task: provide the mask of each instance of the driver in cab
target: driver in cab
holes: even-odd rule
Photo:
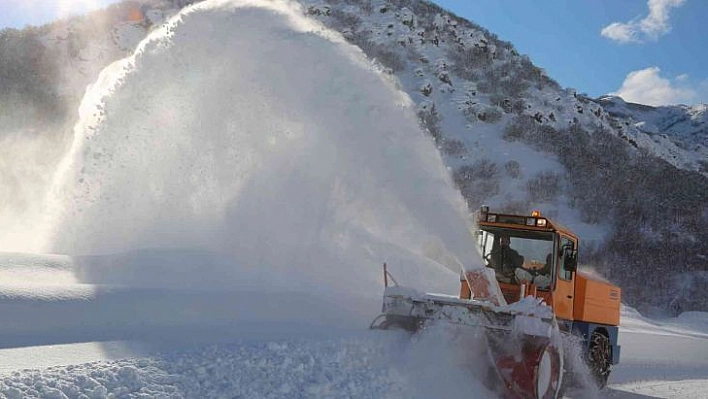
[[[517,251],[510,247],[510,237],[506,235],[500,235],[499,240],[495,240],[489,255],[489,266],[495,269],[497,280],[501,282],[509,283],[513,283],[516,269],[522,267],[524,261],[524,257],[520,255]]]

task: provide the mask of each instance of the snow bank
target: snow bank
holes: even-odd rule
[[[254,344],[245,342],[219,346],[213,345],[139,359],[129,359],[111,362],[99,362],[12,373],[0,378],[0,396],[11,398],[64,397],[152,397],[188,398],[225,397],[270,398],[298,397],[361,398],[423,398],[475,392],[475,397],[493,397],[482,387],[476,387],[466,374],[473,371],[462,362],[455,364],[457,371],[447,375],[439,373],[441,367],[450,368],[450,357],[435,356],[432,363],[430,357],[421,357],[434,348],[440,348],[442,343],[434,339],[427,339],[428,349],[423,352],[424,345],[407,346],[403,336],[392,333],[383,333],[378,336],[325,341],[288,340]],[[455,354],[449,346],[447,354]],[[456,359],[462,359],[457,351]]]
[[[688,326],[698,331],[708,331],[708,312],[692,311],[681,313],[677,318],[677,322],[683,325]]]

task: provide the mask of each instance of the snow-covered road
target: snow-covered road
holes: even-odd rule
[[[412,341],[405,333],[367,330],[368,323],[378,310],[379,298],[358,302],[352,309],[370,309],[369,315],[341,309],[341,301],[326,303],[299,295],[268,296],[241,292],[215,292],[143,287],[139,290],[117,290],[104,301],[98,296],[69,298],[77,292],[97,292],[97,287],[85,284],[82,290],[58,289],[69,282],[56,277],[57,269],[71,270],[72,258],[66,257],[11,254],[0,254],[0,276],[7,283],[0,288],[0,318],[6,322],[0,327],[0,395],[8,397],[109,397],[239,397],[373,397],[427,398],[448,397],[474,392],[476,397],[494,397],[479,376],[473,356],[462,356],[443,331],[428,332]],[[572,397],[653,398],[702,398],[708,388],[708,313],[688,312],[677,318],[662,320],[646,319],[631,308],[623,308],[621,331],[622,359],[611,375],[609,387],[601,392],[572,390]],[[10,327],[18,320],[26,321],[22,331]],[[22,279],[11,280],[18,266],[22,266]],[[47,289],[52,276],[56,279],[54,289]],[[32,281],[25,278],[27,273],[34,275]]]
[[[708,397],[708,327],[708,312],[687,312],[676,318],[660,320],[652,320],[643,317],[631,308],[625,308],[622,314],[620,342],[622,346],[622,355],[621,364],[615,367],[607,394],[608,397],[633,398],[704,398]]]
[[[0,350],[3,361],[0,376],[0,393],[12,397],[62,397],[57,390],[70,397],[79,397],[81,393],[91,397],[99,393],[128,397],[154,397],[162,394],[172,397],[410,397],[426,398],[452,396],[469,388],[479,397],[492,396],[468,367],[460,367],[456,376],[450,376],[449,349],[439,343],[437,354],[428,349],[424,350],[397,333],[369,332],[363,325],[360,333],[350,333],[345,337],[332,331],[315,331],[321,338],[305,338],[296,334],[289,338],[232,340],[222,335],[220,343],[212,344],[183,341],[170,349],[155,342],[111,342],[40,346]],[[596,397],[629,398],[703,398],[708,386],[708,359],[705,355],[708,339],[677,335],[667,336],[658,331],[622,334],[623,362],[615,367],[608,388],[598,393]],[[679,344],[696,352],[690,359],[680,356],[666,357],[667,349]],[[595,393],[582,393],[592,398]],[[642,341],[634,341],[641,334]]]

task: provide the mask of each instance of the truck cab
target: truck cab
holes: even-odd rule
[[[478,227],[474,234],[478,250],[484,261],[485,266],[492,269],[506,302],[513,303],[528,295],[540,298],[552,308],[561,330],[582,337],[585,341],[593,370],[601,386],[606,382],[611,364],[618,364],[620,349],[617,344],[621,294],[620,288],[596,276],[577,271],[579,239],[572,231],[544,217],[537,210],[528,215],[516,215],[490,212],[488,207],[482,207],[478,219]],[[460,295],[462,299],[470,299],[469,285],[463,281]]]

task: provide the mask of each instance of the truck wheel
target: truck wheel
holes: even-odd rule
[[[536,391],[536,397],[543,399],[553,399],[558,398],[562,386],[563,370],[563,360],[557,349],[553,345],[548,345],[544,350],[537,367],[537,374],[535,379]]]
[[[589,366],[595,380],[599,388],[604,388],[607,384],[608,378],[610,373],[611,359],[611,351],[608,336],[596,331],[592,335],[589,347]]]
[[[388,330],[395,330],[406,331],[412,333],[414,333],[421,329],[421,324],[420,320],[413,318],[393,318],[387,317],[373,328],[377,329]]]

